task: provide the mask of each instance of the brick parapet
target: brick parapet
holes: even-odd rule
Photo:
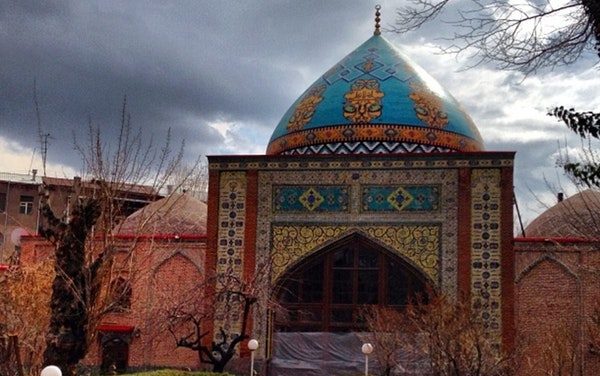
[[[516,339],[515,316],[515,293],[514,288],[515,262],[513,248],[513,200],[514,196],[513,187],[513,168],[502,167],[501,172],[502,206],[501,211],[501,237],[502,257],[501,266],[502,278],[501,282],[502,296],[502,331],[503,347],[505,351],[510,351],[514,348]]]

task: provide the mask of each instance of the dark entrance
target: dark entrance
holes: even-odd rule
[[[126,372],[128,364],[129,347],[129,343],[119,334],[108,333],[103,335],[101,341],[102,351],[101,374],[113,374]]]
[[[276,317],[275,330],[281,332],[334,332],[365,331],[366,325],[361,319],[361,312],[367,305],[376,305],[401,308],[407,304],[411,298],[419,294],[426,295],[427,283],[423,275],[408,263],[375,243],[360,235],[354,235],[341,240],[309,258],[282,278],[277,291],[277,299],[287,312],[287,318]]]

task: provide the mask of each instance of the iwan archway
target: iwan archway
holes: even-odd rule
[[[407,261],[360,234],[352,234],[307,257],[280,278],[275,292],[277,300],[285,312],[275,317],[275,332],[335,332],[366,331],[366,324],[362,318],[362,313],[366,307],[373,305],[392,307],[400,309],[412,299],[419,297],[426,299],[427,292],[433,288],[425,275]]]

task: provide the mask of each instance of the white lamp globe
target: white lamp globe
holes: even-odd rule
[[[363,354],[367,355],[371,354],[373,350],[373,346],[369,343],[364,343],[366,344],[363,344],[361,349]]]
[[[248,343],[248,348],[250,351],[254,351],[258,349],[259,344],[257,340],[255,339],[251,339]]]
[[[59,367],[52,365],[48,366],[46,366],[41,372],[41,376],[62,376],[62,373]]]

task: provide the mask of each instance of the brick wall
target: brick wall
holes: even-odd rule
[[[591,375],[600,375],[600,359],[588,351],[590,340],[590,318],[600,299],[599,279],[600,267],[600,255],[597,251],[598,243],[577,241],[566,239],[517,239],[515,243],[516,269],[515,315],[519,348],[523,352],[522,375],[542,375],[551,365],[558,355],[575,357],[574,363],[576,374]],[[563,360],[558,362],[568,366],[569,360]],[[549,357],[551,351],[554,355]]]
[[[103,336],[112,334],[113,328],[121,333],[115,333],[129,342],[129,353],[128,364],[129,368],[162,367],[183,367],[196,368],[200,366],[197,355],[193,351],[186,349],[177,349],[173,338],[168,332],[161,330],[155,317],[156,307],[165,301],[165,295],[175,300],[177,294],[187,290],[201,282],[204,275],[204,256],[206,248],[206,240],[205,236],[188,237],[184,239],[166,236],[159,239],[147,238],[122,240],[116,243],[117,254],[111,271],[113,279],[120,276],[130,281],[132,289],[130,309],[105,315],[98,324],[102,330],[98,331],[84,362],[90,365],[99,366],[102,359],[102,349],[100,345]],[[21,263],[42,262],[52,255],[53,245],[38,237],[26,237],[23,242]],[[133,256],[131,264],[127,262],[129,254]]]

